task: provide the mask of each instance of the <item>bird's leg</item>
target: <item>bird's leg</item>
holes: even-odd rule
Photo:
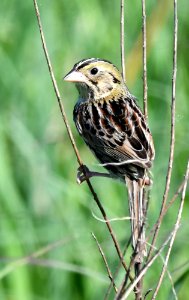
[[[112,176],[108,173],[103,173],[90,171],[86,165],[83,165],[79,167],[77,171],[77,183],[80,184],[86,180],[87,179],[89,179],[93,177],[105,177],[112,178]]]

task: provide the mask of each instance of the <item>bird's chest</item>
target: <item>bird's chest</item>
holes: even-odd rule
[[[76,103],[75,108],[74,106],[73,117],[74,121],[77,129],[80,135],[83,135],[84,129],[84,125],[86,121],[86,107],[87,109],[86,105],[84,105],[80,103]]]
[[[125,119],[128,115],[128,112],[125,105],[120,100],[120,104],[117,101],[111,100],[110,103],[103,101],[95,102],[77,103],[74,109],[74,120],[78,131],[88,145],[92,144],[98,146],[105,146],[103,145],[114,147],[117,143],[119,147],[122,145],[126,137],[125,131],[128,130],[127,134],[130,134],[129,127],[129,121]]]

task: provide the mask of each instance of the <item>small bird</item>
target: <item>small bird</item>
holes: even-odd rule
[[[101,163],[110,172],[102,175],[109,177],[118,178],[127,183],[129,198],[129,202],[131,217],[131,224],[133,235],[133,248],[135,248],[139,237],[142,239],[142,228],[144,225],[144,216],[145,210],[143,198],[143,187],[150,184],[150,180],[147,174],[147,170],[151,167],[154,159],[155,153],[152,136],[147,124],[144,116],[137,104],[136,99],[129,91],[125,84],[121,74],[115,65],[106,60],[97,58],[90,58],[82,60],[74,65],[73,69],[64,77],[64,81],[74,82],[79,93],[79,98],[74,108],[73,115],[77,130],[93,153]],[[88,177],[99,175],[99,173],[86,170]],[[85,176],[79,173],[79,179],[81,183],[86,177]]]

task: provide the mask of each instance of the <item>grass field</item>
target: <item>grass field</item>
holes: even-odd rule
[[[61,117],[43,53],[32,1],[2,0],[0,12],[0,55],[1,59],[0,88],[0,206],[0,299],[13,300],[56,300],[65,299],[84,300],[103,299],[109,283],[105,268],[91,233],[94,232],[102,246],[112,270],[117,266],[118,259],[105,225],[94,218],[92,214],[102,218],[85,183],[79,187],[76,183],[76,172],[78,165]],[[58,85],[62,94],[65,107],[82,159],[91,168],[100,170],[98,163],[78,136],[72,120],[72,111],[78,94],[73,85],[63,82],[62,78],[78,60],[89,57],[99,57],[108,59],[120,68],[119,24],[120,14],[119,1],[98,0],[48,1],[39,0],[39,6],[48,47]],[[154,185],[151,194],[148,221],[150,227],[158,216],[165,183],[169,155],[173,28],[173,0],[147,1],[149,123],[154,137],[156,154],[153,170]],[[187,0],[179,0],[178,5],[179,28],[178,45],[178,61],[176,107],[176,132],[175,155],[170,195],[172,196],[183,179],[189,154],[189,112],[188,105],[189,83],[188,37],[189,33],[188,4]],[[125,18],[126,74],[128,87],[137,97],[141,106],[143,94],[142,78],[141,1],[126,1]],[[189,272],[189,223],[188,218],[189,198],[187,194],[182,221],[173,249],[169,267],[180,300],[188,299]],[[114,181],[100,178],[91,180],[105,208],[109,218],[128,216],[127,195],[124,184]],[[179,199],[168,213],[163,223],[158,247],[171,230],[175,221],[179,203]],[[130,226],[127,220],[111,223],[122,247],[130,233]],[[162,265],[160,257],[146,275],[145,289],[154,288]],[[167,274],[157,299],[174,299]],[[32,253],[35,259],[28,259]]]

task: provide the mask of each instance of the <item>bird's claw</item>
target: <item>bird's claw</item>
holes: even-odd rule
[[[110,174],[106,173],[101,173],[93,171],[90,171],[86,165],[82,165],[78,168],[77,175],[77,183],[80,184],[86,180],[87,180],[93,177],[106,177],[111,178],[112,176]]]
[[[83,165],[79,167],[77,171],[77,183],[80,184],[84,182],[85,180],[90,178],[91,177],[91,173],[87,166],[85,165]]]

